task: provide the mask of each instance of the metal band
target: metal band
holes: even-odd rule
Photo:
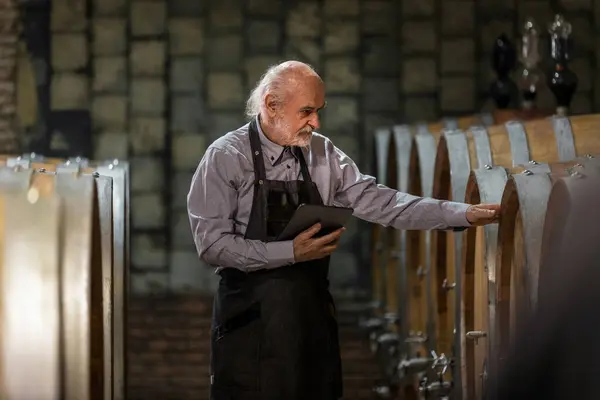
[[[56,173],[72,173],[79,174],[81,170],[81,166],[79,164],[73,163],[64,163],[66,164],[61,164],[56,166]]]
[[[432,197],[434,175],[435,159],[437,148],[436,140],[430,132],[426,124],[417,125],[417,132],[414,138],[417,153],[419,160],[419,165],[421,184],[422,196],[427,197]],[[431,346],[435,347],[436,340],[436,335],[435,324],[433,323],[435,312],[432,301],[427,301],[427,335]],[[429,272],[431,269],[430,251],[425,251],[425,265],[423,266],[427,272],[426,277],[426,295],[428,299],[432,299],[431,276]],[[425,231],[425,248],[429,250],[431,242],[431,231]]]
[[[36,154],[35,152],[30,152],[32,153],[25,153],[18,157],[19,158],[28,160],[32,162],[44,162],[46,158],[44,156]]]
[[[421,123],[416,126],[416,133],[420,133],[427,134],[431,135],[431,133],[429,131],[428,125],[425,123]]]
[[[455,130],[459,128],[458,121],[456,118],[449,118],[449,117],[443,119],[444,128],[450,130]]]
[[[29,188],[34,170],[27,168],[22,169],[18,167],[14,168],[7,167],[0,167],[0,188],[4,191],[25,190]]]
[[[113,269],[113,238],[112,234],[113,230],[113,180],[111,177],[94,174],[99,217],[101,254],[102,266],[102,294],[103,320],[103,348],[104,380],[104,392],[107,399],[113,399],[113,319],[113,288],[114,284]]]
[[[72,164],[74,163],[79,165],[83,168],[88,167],[89,163],[89,161],[87,158],[81,157],[70,157],[66,162],[66,164]]]
[[[64,236],[62,267],[63,267],[62,284],[64,298],[69,299],[68,312],[65,313],[64,324],[64,350],[67,362],[66,366],[72,374],[66,375],[65,390],[67,398],[89,399],[90,369],[90,334],[89,320],[91,315],[90,288],[89,282],[91,271],[91,253],[93,202],[95,180],[90,174],[74,177],[69,174],[56,174],[56,192],[64,201],[66,212],[64,216]]]
[[[465,132],[458,130],[445,132],[444,135],[446,141],[450,166],[452,194],[452,200],[462,202],[465,197],[466,187],[471,169],[469,155],[467,138]]]
[[[496,340],[495,331],[496,279],[496,255],[498,230],[499,228],[498,224],[488,224],[483,228],[485,246],[483,250],[484,264],[487,271],[488,283],[488,303],[489,321],[488,336],[489,344],[488,349],[495,349]],[[505,184],[508,178],[506,169],[501,167],[494,167],[490,169],[478,169],[474,170],[474,175],[479,189],[480,199],[481,203],[495,204],[499,204],[503,195]],[[493,357],[487,357],[490,362]]]
[[[574,159],[576,156],[576,152],[573,134],[570,121],[567,117],[555,116],[552,119],[553,127],[555,135],[558,154],[560,161],[566,161]]]
[[[523,124],[517,121],[510,121],[505,124],[505,126],[509,136],[512,158],[513,162],[513,166],[517,166],[521,164],[526,164],[531,159],[530,156],[528,143],[526,133]]]
[[[474,175],[479,189],[480,199],[481,203],[496,204],[500,204],[508,176],[506,169],[502,167],[494,167],[490,169],[478,169],[474,170]],[[489,281],[495,283],[495,271],[497,238],[498,224],[489,224],[484,227],[485,241],[486,245],[485,250],[485,259],[488,272]],[[495,293],[490,291],[489,296],[495,298]]]
[[[528,267],[525,272],[526,276],[527,288],[530,295],[529,300],[530,307],[535,307],[537,296],[539,269],[544,221],[550,192],[552,188],[552,183],[548,174],[541,173],[529,175],[519,174],[512,177],[515,183],[519,198],[520,212],[522,216],[526,263]]]
[[[388,153],[391,136],[391,132],[389,128],[380,128],[375,132],[376,150],[377,172],[377,178],[378,182],[384,185],[388,185],[387,178],[387,173]]]
[[[16,158],[12,157],[13,158],[7,158],[6,161],[6,166],[9,167],[15,167],[30,168],[31,164],[31,160],[29,158],[17,157]]]
[[[531,161],[530,162],[522,166],[526,168],[526,171],[524,171],[524,175],[525,174],[537,173],[535,174],[543,173],[550,173],[551,171],[550,165],[546,163],[538,163]]]
[[[100,164],[96,170],[103,176],[112,177],[113,191],[112,195],[113,229],[113,309],[113,374],[114,400],[125,400],[125,349],[124,345],[125,329],[124,325],[125,317],[125,299],[127,295],[127,270],[129,263],[129,247],[125,245],[130,241],[129,224],[125,222],[130,220],[129,177],[129,164],[124,161],[113,160]]]
[[[482,125],[487,127],[490,126],[494,125],[495,121],[493,115],[490,113],[482,113],[479,117],[480,120]]]
[[[409,125],[398,125],[393,127],[395,150],[396,148],[397,187],[402,192],[408,192],[409,169],[412,146],[412,134]],[[395,263],[398,279],[397,285],[398,297],[397,297],[399,304],[395,305],[399,312],[400,321],[409,321],[409,309],[404,305],[408,304],[408,290],[407,284],[408,280],[408,275],[406,259],[407,238],[406,231],[400,230],[395,233],[398,243],[399,250],[398,255],[398,262]],[[408,331],[403,328],[403,334],[406,338]]]
[[[397,172],[397,180],[398,178],[397,186],[400,191],[404,192],[408,192],[408,176],[412,143],[412,135],[410,131],[410,127],[407,125],[398,125],[393,128],[397,165],[396,164]]]
[[[419,165],[421,177],[421,181],[422,195],[425,197],[432,197],[434,175],[435,159],[437,151],[437,145],[435,139],[425,125],[424,129],[419,129],[415,139],[419,160]]]
[[[470,132],[473,138],[475,146],[478,163],[478,168],[483,168],[487,165],[492,166],[492,159],[491,148],[489,139],[487,129],[481,126],[475,126],[470,128]]]

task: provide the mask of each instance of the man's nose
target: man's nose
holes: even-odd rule
[[[320,123],[318,114],[315,113],[311,119],[309,123],[313,130],[319,129],[320,127]]]

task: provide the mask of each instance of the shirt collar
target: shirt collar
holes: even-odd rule
[[[263,131],[261,127],[259,115],[256,118],[256,124],[259,136],[263,151],[272,164],[270,165],[274,165],[279,162],[283,155],[286,150],[294,157],[297,158],[296,154],[293,149],[287,146],[282,146],[273,142],[267,138]]]

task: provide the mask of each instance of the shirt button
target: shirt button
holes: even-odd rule
[[[274,159],[274,157],[272,155],[271,158],[272,162]]]
[[[290,169],[291,168],[290,165],[287,165],[287,168]]]

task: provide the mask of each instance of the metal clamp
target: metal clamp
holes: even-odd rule
[[[426,342],[427,342],[428,338],[424,333],[420,331],[414,332],[415,331],[410,331],[408,336],[404,341],[405,343],[410,344],[418,344],[420,345]]]
[[[445,278],[442,284],[442,289],[443,289],[447,291],[453,290],[456,286],[456,283],[448,283],[450,282],[446,279]]]
[[[397,368],[399,378],[402,379],[408,376],[413,375],[420,373],[424,371],[431,366],[435,359],[428,357],[416,357],[409,359],[404,359],[399,362]]]
[[[487,337],[487,333],[483,331],[470,331],[465,334],[466,338],[470,339],[471,340],[476,344],[477,344],[479,339]]]

